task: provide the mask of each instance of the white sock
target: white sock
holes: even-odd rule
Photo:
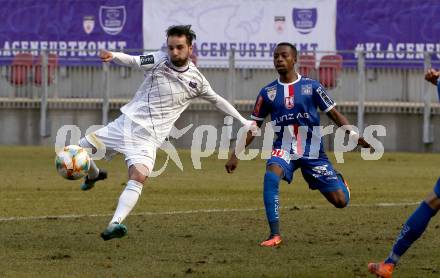
[[[110,224],[116,222],[121,223],[128,215],[134,207],[138,199],[141,194],[143,185],[139,182],[134,180],[129,180],[124,190],[120,196],[117,208],[111,221],[110,220]]]
[[[95,163],[91,158],[90,160],[90,167],[87,175],[89,178],[90,179],[96,179],[94,178],[98,177],[99,173],[99,169]]]
[[[91,158],[90,161],[90,167],[87,175],[89,179],[95,179],[99,174],[99,169],[95,163]],[[80,147],[88,149],[94,149],[94,146],[84,137],[80,139],[79,144]],[[91,155],[91,153],[88,154]]]

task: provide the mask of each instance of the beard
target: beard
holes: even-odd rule
[[[188,57],[185,59],[178,58],[172,59],[171,57],[171,60],[172,64],[178,67],[181,67],[187,64],[188,62],[189,57]]]

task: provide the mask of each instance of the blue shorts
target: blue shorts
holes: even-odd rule
[[[294,173],[300,167],[302,174],[310,189],[315,190],[319,190],[324,193],[327,192],[334,192],[346,186],[345,185],[342,177],[333,167],[329,160],[325,157],[315,158],[317,159],[300,158],[296,160],[290,160],[290,161],[282,156],[274,154],[267,162],[267,166],[274,164],[279,165],[283,170],[283,179],[290,184],[292,182]]]

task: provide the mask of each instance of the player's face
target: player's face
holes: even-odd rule
[[[296,57],[295,57],[292,49],[288,46],[283,45],[278,47],[275,50],[273,60],[274,58],[274,64],[275,68],[278,72],[278,73],[283,75],[293,70],[296,61]]]
[[[168,54],[171,60],[171,61],[175,66],[180,67],[186,65],[190,56],[192,53],[192,46],[187,45],[187,41],[186,36],[182,35],[183,36],[172,36],[168,37],[167,43],[168,47]]]

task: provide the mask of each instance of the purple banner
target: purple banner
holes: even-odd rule
[[[119,0],[40,0],[36,1],[20,0],[0,0],[0,16],[2,24],[0,24],[0,59],[1,63],[11,62],[12,57],[21,52],[13,49],[27,49],[40,50],[47,49],[58,56],[60,63],[71,63],[97,61],[96,56],[99,49],[143,49],[142,14],[142,0],[133,0],[129,1]],[[32,55],[38,55],[40,51],[32,51]]]
[[[436,0],[417,1],[407,0],[365,0],[361,1],[347,0],[338,0],[337,5],[336,46],[337,50],[356,50],[373,51],[366,54],[367,66],[391,66],[406,67],[423,66],[423,52],[438,52],[432,56],[432,60],[440,60],[440,1]],[[356,55],[350,54],[343,54],[344,58],[350,60],[357,59]]]

